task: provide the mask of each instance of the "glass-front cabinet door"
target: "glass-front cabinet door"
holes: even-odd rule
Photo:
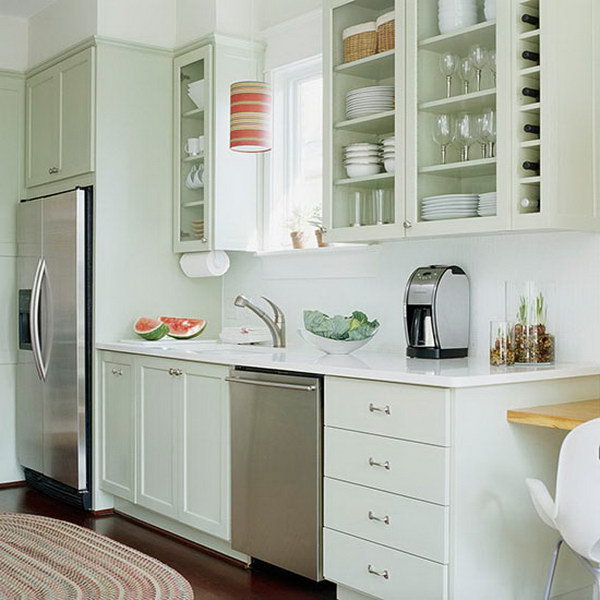
[[[211,128],[212,106],[212,45],[207,45],[175,59],[174,69],[175,109],[174,138],[174,198],[174,252],[202,251],[210,248],[211,232],[211,198],[212,188],[211,173],[212,135]]]
[[[404,205],[403,167],[404,163],[404,89],[402,83],[404,79],[404,40],[399,37],[404,28],[404,2],[392,0],[331,0],[326,4],[325,17],[326,22],[324,72],[325,123],[324,127],[325,171],[324,177],[325,221],[328,241],[375,241],[403,237]]]
[[[462,11],[438,9],[438,0],[407,0],[407,130],[406,231],[408,236],[478,232],[504,230],[510,228],[511,158],[511,7],[509,2],[485,2],[485,9],[476,1],[465,1]]]

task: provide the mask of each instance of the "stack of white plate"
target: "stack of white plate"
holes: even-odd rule
[[[390,137],[386,138],[381,141],[381,151],[383,162],[384,167],[386,172],[391,173],[395,173],[395,135]]]
[[[493,216],[497,214],[497,209],[496,205],[497,199],[497,192],[490,192],[488,193],[484,193],[479,195],[478,213],[479,216]]]
[[[379,144],[363,142],[365,143],[354,143],[347,146],[344,153],[344,165],[347,171],[348,177],[363,177],[380,173],[382,165],[381,163],[380,148]]]
[[[475,217],[478,215],[479,194],[446,194],[435,196],[427,197],[422,200],[421,207],[421,218],[426,221]]]
[[[478,22],[478,12],[476,0],[438,0],[438,19],[440,34],[449,33],[456,30],[474,25]]]
[[[496,17],[496,0],[485,0],[484,7],[484,13],[486,20],[494,20]]]
[[[190,98],[199,109],[204,109],[205,107],[204,95],[205,87],[204,80],[198,80],[188,84],[188,91],[187,93]]]
[[[392,110],[394,109],[394,86],[369,86],[349,91],[346,96],[346,115],[347,119],[354,119]]]

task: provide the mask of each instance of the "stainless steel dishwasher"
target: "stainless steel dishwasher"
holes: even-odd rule
[[[264,371],[239,367],[232,369],[230,377],[232,459],[232,547],[255,558],[318,581],[322,579],[322,472],[323,456],[322,447],[323,429],[322,416],[323,394],[322,378],[277,371]]]

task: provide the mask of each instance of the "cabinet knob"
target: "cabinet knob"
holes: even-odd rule
[[[403,227],[406,229],[408,229],[412,227],[412,223],[410,221],[406,220],[403,223]]]
[[[122,376],[123,374],[123,373],[122,369],[113,368],[112,370],[112,374],[116,376]]]
[[[200,242],[204,244],[207,243],[208,240],[204,237],[200,239]]]
[[[171,376],[181,376],[183,373],[184,372],[180,369],[170,368],[169,371],[168,371]]]
[[[387,515],[383,517],[379,517],[374,514],[373,511],[368,511],[368,516],[369,520],[385,523],[383,524],[388,525],[390,524],[390,517]]]
[[[389,579],[389,571],[387,570],[378,571],[370,564],[369,564],[367,569],[370,574],[387,579],[385,580]]]
[[[56,167],[52,167],[48,169],[49,174],[57,174],[59,171],[60,170]]]
[[[384,413],[385,415],[389,415],[391,414],[391,410],[389,405],[387,405],[383,407],[379,407],[375,405],[371,402],[369,405],[369,411],[373,413],[377,412],[378,413]]]
[[[389,461],[379,462],[374,460],[371,456],[369,459],[369,465],[372,467],[384,468],[386,470],[390,470],[390,463]]]

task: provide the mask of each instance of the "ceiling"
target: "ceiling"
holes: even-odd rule
[[[27,18],[42,10],[56,1],[57,0],[0,0],[0,15]]]

